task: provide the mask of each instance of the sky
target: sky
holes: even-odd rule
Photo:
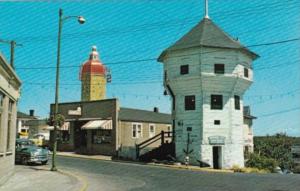
[[[49,114],[49,105],[54,102],[56,54],[57,48],[58,10],[62,8],[65,16],[81,15],[85,17],[87,22],[83,25],[79,25],[76,20],[69,19],[63,24],[62,38],[61,61],[60,91],[59,102],[80,101],[80,92],[79,69],[81,64],[87,60],[92,46],[97,45],[102,62],[111,70],[112,78],[112,83],[107,85],[107,98],[115,97],[119,99],[121,107],[127,107],[151,110],[155,107],[159,107],[160,111],[170,113],[171,102],[170,97],[162,95],[164,90],[162,83],[162,64],[155,61],[161,52],[174,43],[202,19],[204,14],[204,0],[101,0],[88,1],[0,1],[0,39],[7,40],[14,40],[23,46],[16,47],[15,60],[15,65],[17,73],[23,82],[20,100],[18,104],[19,111],[28,113],[29,109],[34,109],[36,115],[46,118]],[[254,83],[244,96],[244,105],[250,105],[252,114],[257,117],[253,125],[255,135],[262,135],[280,133],[286,133],[293,136],[300,136],[300,46],[299,42],[300,34],[300,0],[209,0],[209,16],[215,23],[234,38],[238,38],[243,45],[248,46],[261,57],[253,63],[254,77]],[[0,50],[9,61],[10,51],[9,45],[0,43]]]

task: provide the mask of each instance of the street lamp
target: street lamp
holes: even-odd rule
[[[55,166],[55,161],[57,146],[57,130],[58,124],[56,121],[56,117],[58,114],[58,106],[59,88],[59,76],[60,58],[61,39],[61,34],[62,30],[63,22],[71,18],[77,18],[77,19],[80,25],[85,23],[85,21],[84,17],[80,16],[63,16],[63,10],[61,9],[59,9],[59,22],[58,35],[57,54],[56,76],[55,98],[55,103],[54,122],[54,129],[53,136],[54,138],[53,147],[52,164],[51,171],[57,171],[56,164]]]

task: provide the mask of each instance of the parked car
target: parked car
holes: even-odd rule
[[[16,163],[20,163],[25,165],[33,163],[36,163],[47,164],[49,157],[49,150],[36,146],[33,141],[26,139],[17,139],[16,142],[16,150],[15,159]]]

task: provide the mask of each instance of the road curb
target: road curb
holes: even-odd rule
[[[202,168],[194,166],[177,165],[173,165],[159,164],[151,163],[153,164],[149,164],[149,165],[161,167],[168,168],[176,169],[181,170],[188,170],[193,171],[206,172],[223,173],[234,173],[234,171],[233,170],[223,169],[218,169],[206,168]]]
[[[80,181],[81,183],[82,181],[82,185],[81,188],[77,191],[86,191],[88,187],[88,183],[86,179],[83,177],[76,174],[72,173],[68,171],[62,170],[58,170],[58,172],[64,175],[70,176]]]
[[[95,160],[107,161],[123,163],[127,163],[139,165],[146,165],[156,167],[160,167],[172,169],[185,170],[195,171],[208,172],[227,173],[234,173],[234,171],[233,170],[223,169],[202,168],[195,166],[188,166],[188,167],[184,165],[171,165],[163,164],[151,163],[147,163],[135,161],[131,161],[115,160],[103,158],[94,158],[87,156],[81,156],[68,154],[58,153],[56,154],[59,156],[84,159]]]
[[[48,171],[55,172],[57,172],[63,175],[71,177],[77,179],[80,183],[81,181],[82,185],[78,191],[86,191],[88,187],[88,183],[86,179],[83,177],[73,173],[69,171],[64,170],[60,170],[60,169],[56,171],[52,171],[48,169],[50,168],[42,167],[38,167],[40,168],[36,168],[36,169]]]

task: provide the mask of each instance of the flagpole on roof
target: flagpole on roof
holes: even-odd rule
[[[205,2],[205,18],[209,18],[208,11],[208,0],[204,0]]]

